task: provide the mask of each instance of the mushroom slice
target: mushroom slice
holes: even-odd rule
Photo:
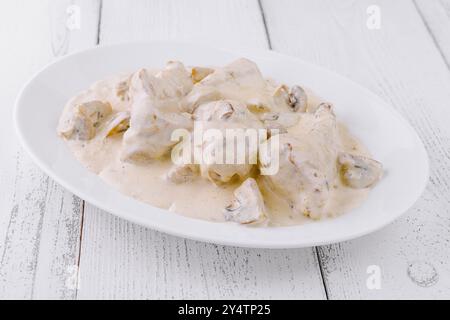
[[[120,112],[116,114],[108,124],[106,127],[106,137],[109,137],[118,134],[122,133],[129,129],[130,123],[130,113],[127,111],[123,112]]]
[[[263,198],[256,181],[252,178],[247,178],[234,192],[234,198],[231,204],[224,209],[224,216],[227,221],[232,221],[244,224],[254,223],[263,221],[266,217],[266,210]]]
[[[363,156],[346,153],[341,153],[338,158],[339,170],[341,181],[347,186],[357,189],[361,189],[370,187],[380,180],[383,173],[382,164],[375,160]]]
[[[203,67],[193,67],[191,71],[191,76],[192,78],[194,83],[197,83],[201,81],[206,77],[215,71],[214,70],[214,69]]]
[[[181,165],[177,165],[171,168],[167,175],[168,180],[176,184],[186,183],[191,181],[198,175],[199,171],[199,169],[197,165],[191,164],[183,164]]]
[[[279,85],[275,90],[272,96],[274,100],[275,104],[283,109],[287,108],[295,112],[305,112],[307,107],[307,103],[308,101],[306,92],[303,88],[297,85],[293,86],[290,90],[286,85]]]
[[[262,113],[269,112],[270,110],[270,108],[257,98],[253,98],[251,99],[250,99],[246,102],[248,110],[252,112],[253,113]]]
[[[307,96],[305,90],[301,87],[297,85],[295,85],[290,89],[289,96],[289,104],[293,111],[295,112],[300,111],[300,112],[304,112],[306,111],[307,103]]]
[[[95,137],[97,127],[99,127],[103,120],[112,113],[112,108],[110,104],[111,103],[94,100],[77,105],[62,118],[58,132],[64,137],[68,139],[89,140]]]

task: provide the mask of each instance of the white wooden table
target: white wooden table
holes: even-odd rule
[[[450,0],[260,0],[182,0],[178,1],[156,0],[1,0],[0,5],[0,114],[2,121],[0,132],[0,298],[116,299],[179,298],[284,298],[289,299],[450,298]],[[308,60],[341,73],[371,89],[395,107],[416,129],[426,146],[431,161],[430,182],[423,196],[403,218],[380,231],[362,238],[334,245],[298,250],[254,250],[226,247],[189,241],[152,231],[111,216],[67,192],[39,170],[18,145],[11,122],[14,99],[25,80],[44,65],[65,54],[100,44],[159,39],[187,40],[222,47],[246,47],[269,48]],[[381,272],[381,289],[375,289],[367,283],[372,268]],[[77,7],[81,13],[80,29],[76,24]],[[377,29],[377,8],[381,19]]]

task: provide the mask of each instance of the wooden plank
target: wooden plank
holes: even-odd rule
[[[76,290],[66,284],[70,276],[70,268],[77,265],[79,248],[80,224],[82,205],[81,200],[64,190],[52,181],[36,167],[18,145],[18,140],[11,134],[14,130],[12,121],[5,121],[0,130],[0,142],[2,151],[0,155],[0,252],[0,297],[5,299],[56,298],[66,299],[75,298]],[[96,27],[92,28],[98,16],[98,1],[54,1],[2,1],[0,5],[0,20],[2,24],[0,30],[2,59],[0,65],[2,72],[0,98],[3,103],[0,111],[1,119],[12,119],[12,109],[16,95],[23,84],[32,74],[59,55],[94,44],[91,39],[96,38]],[[81,29],[70,31],[66,29],[66,8],[73,4],[78,5],[82,14]]]
[[[323,298],[322,284],[317,266],[316,258],[311,249],[301,250],[252,250],[218,246],[180,239],[143,228],[124,221],[92,207],[86,207],[82,247],[80,289],[77,296],[82,299],[206,299],[283,298],[287,299],[302,298]]]
[[[425,144],[431,160],[430,182],[423,196],[401,219],[380,231],[356,240],[320,248],[319,253],[329,297],[333,299],[354,298],[448,298],[450,291],[450,230],[449,226],[450,176],[450,135],[448,103],[450,99],[450,75],[445,63],[423,23],[412,1],[363,0],[359,1],[306,1],[266,1],[262,2],[272,43],[275,50],[298,56],[337,71],[363,84],[392,104],[415,128]],[[379,266],[381,273],[381,290],[371,290],[365,285],[369,277],[368,268],[373,265]],[[372,4],[379,7],[381,15],[381,29],[371,29],[367,28],[367,10]]]
[[[109,0],[104,2],[103,11],[103,17],[101,29],[101,43],[108,43],[153,40],[171,40],[197,42],[218,47],[227,46],[235,46],[244,47],[253,46],[261,48],[267,48],[267,41],[258,4],[256,0],[246,1],[197,0],[161,1],[146,1],[138,0],[130,4],[114,0]]]
[[[133,299],[156,298],[234,298],[324,298],[324,291],[314,249],[277,251],[263,250],[250,250],[219,246],[188,241],[145,229],[112,216],[86,204],[83,233],[81,267],[81,285],[78,298],[124,298]],[[101,43],[109,43],[133,40],[145,40],[166,39],[196,41],[218,46],[253,46],[263,48],[268,46],[257,1],[139,1],[127,2],[116,0],[104,1],[102,14]]]
[[[431,1],[423,0],[414,0],[415,3],[428,30],[431,34],[437,46],[441,52],[450,70],[450,0],[435,0]]]

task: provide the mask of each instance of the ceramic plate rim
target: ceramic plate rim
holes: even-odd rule
[[[97,207],[121,218],[154,230],[160,231],[168,234],[193,240],[232,246],[256,248],[271,248],[275,249],[308,247],[340,242],[356,238],[376,231],[391,223],[411,208],[423,192],[428,182],[429,170],[429,162],[425,147],[416,132],[406,120],[394,109],[373,93],[359,84],[347,78],[329,70],[294,57],[268,50],[252,49],[238,49],[232,50],[218,49],[196,44],[181,42],[155,41],[153,42],[137,42],[121,44],[103,45],[74,53],[57,59],[37,72],[21,89],[14,106],[13,119],[19,140],[27,153],[40,168],[55,181],[74,194]],[[132,214],[116,210],[96,199],[96,197],[76,188],[70,181],[66,181],[53,171],[50,166],[46,163],[33,151],[33,147],[30,145],[21,122],[20,114],[25,94],[30,85],[39,79],[43,72],[75,57],[101,50],[112,50],[126,46],[194,46],[209,50],[233,54],[270,56],[279,59],[295,61],[300,64],[306,65],[338,78],[353,86],[368,96],[377,100],[381,108],[388,108],[390,113],[406,126],[410,133],[419,143],[424,155],[422,173],[423,177],[420,188],[408,203],[405,209],[379,224],[364,230],[351,232],[345,235],[331,239],[304,239],[298,238],[291,241],[270,241],[266,242],[260,239],[253,241],[234,240],[233,237],[228,238],[194,233],[184,230],[178,230],[168,223],[163,225],[144,219]],[[186,219],[199,226],[213,224],[217,226],[217,223],[204,221],[178,216],[174,219],[182,220]],[[166,212],[165,210],[152,207],[156,213]],[[248,230],[254,230],[241,226],[243,234]],[[298,226],[283,228],[300,228]],[[146,204],[141,204],[147,208]]]

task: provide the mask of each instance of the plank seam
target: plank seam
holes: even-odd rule
[[[314,251],[315,251],[319,267],[320,274],[324,289],[325,295],[327,300],[330,300],[329,295],[328,288],[326,284],[326,280],[325,280],[323,267],[319,252],[320,248],[318,247],[314,247]]]
[[[103,4],[103,0],[99,0],[99,16],[97,28],[97,43],[95,44],[99,45],[101,41],[101,32],[102,18]]]
[[[258,3],[260,11],[262,17],[262,21],[264,26],[266,37],[268,44],[269,49],[272,50],[272,45],[270,35],[267,24],[266,19],[266,18],[262,3],[261,4],[261,0],[258,0]]]
[[[82,247],[83,235],[84,225],[85,209],[86,201],[82,199],[80,229],[79,244],[77,262],[77,273],[78,271],[76,283],[77,283],[75,290],[75,300],[78,300],[78,296],[80,284],[80,271],[82,251]],[[99,0],[98,18],[97,31],[97,37],[96,44],[99,45],[101,41],[101,32],[102,18],[103,4],[103,0]]]
[[[318,247],[314,247],[314,249],[318,263],[320,275],[324,290],[326,299],[329,300],[329,295],[328,290],[324,276],[322,263],[318,252]],[[266,37],[268,44],[270,50],[272,50],[272,44],[270,35],[264,10],[261,0],[258,0],[258,3],[262,18],[263,23],[265,30]]]
[[[424,16],[422,12],[417,4],[416,0],[412,0],[412,2],[420,17],[425,27],[431,38],[441,57],[449,70],[450,70],[450,63],[447,59],[443,52],[441,47],[429,25]]]
[[[77,262],[77,275],[75,291],[75,301],[76,299],[77,301],[80,284],[80,266],[81,262],[82,246],[83,234],[84,224],[85,206],[85,202],[84,200],[82,201],[81,212],[80,230],[79,243]]]

